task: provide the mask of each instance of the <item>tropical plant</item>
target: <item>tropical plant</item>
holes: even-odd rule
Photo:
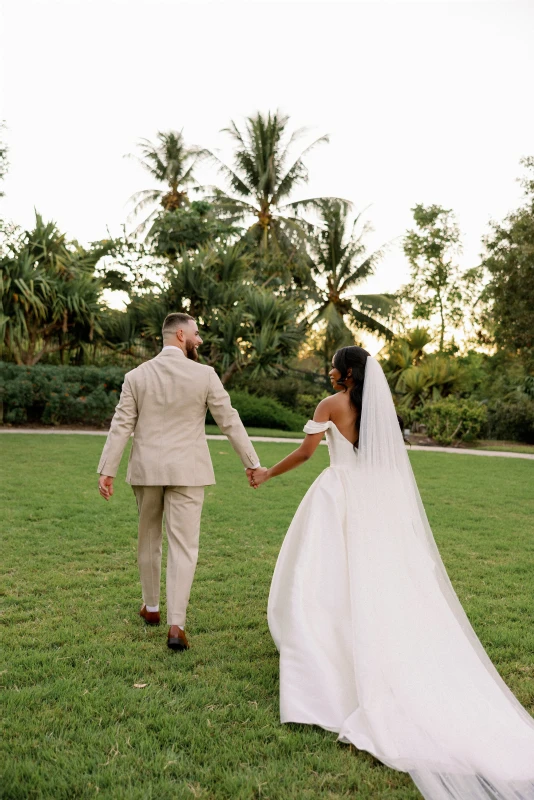
[[[417,418],[426,428],[426,432],[439,444],[446,446],[454,443],[458,445],[463,441],[472,441],[479,438],[487,422],[488,413],[485,405],[470,400],[451,397],[435,402],[427,403],[417,410]]]
[[[296,354],[305,334],[306,323],[296,322],[300,310],[293,301],[277,297],[267,290],[257,287],[252,280],[251,257],[241,242],[229,247],[206,246],[193,253],[182,252],[179,258],[169,266],[161,292],[134,297],[127,313],[137,313],[143,338],[156,349],[160,345],[162,321],[168,312],[183,308],[198,320],[204,342],[201,352],[204,360],[216,368],[225,384],[236,372],[246,370],[250,376],[278,374],[285,369],[287,361]]]
[[[454,357],[436,354],[428,357],[418,366],[412,366],[405,370],[396,385],[396,389],[399,407],[412,408],[426,401],[436,401],[462,389],[463,373],[460,365]]]
[[[98,322],[101,283],[94,273],[97,262],[113,248],[113,241],[97,242],[88,250],[74,241],[69,243],[53,222],[45,223],[40,215],[36,213],[36,224],[33,230],[18,233],[3,243],[0,265],[0,330],[2,345],[16,363],[34,365],[46,354],[57,352],[63,353],[70,348],[92,341],[100,329]]]
[[[187,145],[184,139],[182,131],[170,131],[168,132],[158,132],[156,144],[145,138],[139,141],[140,156],[131,154],[127,156],[137,161],[158,183],[166,185],[163,189],[149,189],[136,192],[130,199],[135,205],[131,215],[132,219],[148,207],[152,207],[151,213],[135,229],[140,233],[145,232],[158,214],[158,204],[167,212],[177,210],[189,204],[188,189],[196,184],[194,169],[203,151],[199,147]]]
[[[457,358],[444,353],[428,354],[424,349],[434,340],[427,328],[417,327],[391,343],[382,361],[383,369],[398,405],[404,409],[414,408],[427,401],[436,401],[451,394],[462,390],[466,382],[465,368]]]
[[[395,392],[401,384],[402,379],[405,373],[414,366],[419,366],[425,353],[425,347],[431,343],[433,338],[427,328],[417,327],[401,336],[397,337],[388,347],[382,361],[383,368],[391,388]]]
[[[306,252],[304,226],[296,216],[301,204],[291,199],[296,188],[308,182],[308,170],[303,159],[313,148],[328,141],[328,136],[320,136],[297,156],[292,156],[295,144],[302,136],[305,130],[301,129],[289,134],[289,117],[279,112],[265,114],[259,113],[246,119],[244,128],[240,129],[234,120],[223,131],[230,136],[236,148],[232,167],[226,165],[214,153],[210,154],[229,183],[229,192],[219,188],[214,189],[213,199],[228,216],[236,220],[256,219],[247,230],[246,239],[255,256],[255,268],[259,278],[266,286],[284,288],[294,282],[300,287],[310,282],[310,264]]]
[[[520,441],[534,445],[534,400],[526,396],[518,396],[508,400],[500,400],[489,405],[488,434],[489,438]]]
[[[320,223],[309,237],[309,245],[313,263],[313,271],[316,281],[316,293],[317,304],[311,323],[324,322],[322,333],[325,369],[329,369],[331,356],[337,347],[353,343],[355,330],[371,331],[390,339],[393,334],[386,322],[396,306],[393,296],[382,294],[363,294],[355,291],[358,285],[371,275],[383,253],[383,249],[368,253],[363,239],[369,231],[369,225],[361,225],[361,213],[351,224],[349,220],[351,208],[350,203],[332,198],[322,198],[314,201],[314,206],[320,213]]]
[[[157,214],[148,233],[147,238],[151,243],[153,253],[157,256],[163,256],[175,261],[183,250],[192,251],[197,250],[211,242],[220,246],[243,231],[230,220],[221,217],[216,207],[204,200],[193,201],[188,205],[169,211],[162,211]]]

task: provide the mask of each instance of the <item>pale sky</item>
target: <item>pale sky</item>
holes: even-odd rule
[[[137,138],[154,138],[157,130],[183,129],[187,141],[229,153],[221,128],[259,110],[280,109],[290,115],[295,126],[309,126],[310,138],[328,132],[332,140],[307,158],[312,180],[294,198],[333,194],[351,199],[375,228],[369,247],[397,240],[364,291],[395,291],[409,275],[399,240],[411,223],[411,207],[418,202],[440,204],[455,210],[463,236],[465,267],[476,265],[490,218],[501,219],[521,201],[519,158],[534,154],[534,0],[527,2],[334,2],[188,2],[164,0],[5,0],[2,8],[0,118],[7,120],[11,167],[0,205],[0,214],[26,227],[32,224],[34,207],[83,243],[119,233],[128,213],[127,199],[135,190],[152,187],[149,175],[123,154],[134,152]],[[216,181],[215,171],[203,169],[199,175],[206,182]]]

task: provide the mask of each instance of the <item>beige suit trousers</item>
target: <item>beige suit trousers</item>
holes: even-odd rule
[[[186,612],[198,557],[200,523],[204,494],[204,486],[151,486],[133,485],[139,511],[138,562],[144,604],[150,606],[159,605],[162,550],[162,523],[164,514],[168,543],[168,550],[166,580],[167,610],[167,624],[185,626]]]

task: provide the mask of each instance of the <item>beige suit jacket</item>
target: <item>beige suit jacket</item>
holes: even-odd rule
[[[126,481],[132,485],[159,486],[202,486],[216,483],[205,433],[205,419],[207,406],[221,430],[228,438],[246,468],[256,466],[259,460],[236,410],[232,408],[230,398],[213,368],[188,359],[179,348],[164,349],[159,355],[126,374],[120,397],[98,467],[98,473],[110,476],[116,476],[124,448],[133,432],[134,438],[129,460]]]

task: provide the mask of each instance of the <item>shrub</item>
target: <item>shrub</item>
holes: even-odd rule
[[[312,419],[316,408],[319,402],[330,394],[325,391],[321,396],[306,394],[299,394],[297,397],[296,411],[305,416],[307,420]]]
[[[79,423],[102,425],[111,419],[117,402],[124,377],[124,369],[110,367],[102,369],[92,367],[68,367],[40,365],[29,367],[0,362],[0,390],[3,403],[3,422],[18,424],[39,422],[53,425]]]
[[[103,368],[39,365],[30,368],[0,361],[0,408],[3,400],[3,422],[15,424],[34,423],[39,422],[50,425],[84,423],[102,426],[110,420],[119,397],[124,377],[124,370],[116,367]],[[307,418],[269,397],[259,397],[244,391],[230,391],[232,401],[245,425],[286,430],[301,430]],[[207,422],[214,422],[209,413]]]
[[[293,410],[299,410],[300,399],[303,395],[316,398],[314,409],[321,398],[325,396],[326,388],[324,382],[314,382],[294,373],[274,378],[265,377],[251,378],[245,373],[234,378],[230,386],[231,390],[244,391],[259,397],[271,397],[283,405]]]
[[[489,438],[519,441],[534,444],[534,401],[526,397],[507,401],[498,401],[489,409],[487,432]]]
[[[238,412],[244,425],[293,431],[300,431],[306,422],[304,417],[289,409],[270,397],[259,397],[243,391],[232,390],[230,394],[233,406]],[[208,411],[207,422],[213,424],[214,420]]]
[[[487,419],[487,407],[481,404],[467,399],[459,399],[451,396],[446,399],[432,403],[428,403],[418,409],[416,414],[412,414],[412,421],[415,421],[415,417],[426,426],[427,433],[441,445],[449,445],[454,441],[470,441],[479,437],[485,426]]]

